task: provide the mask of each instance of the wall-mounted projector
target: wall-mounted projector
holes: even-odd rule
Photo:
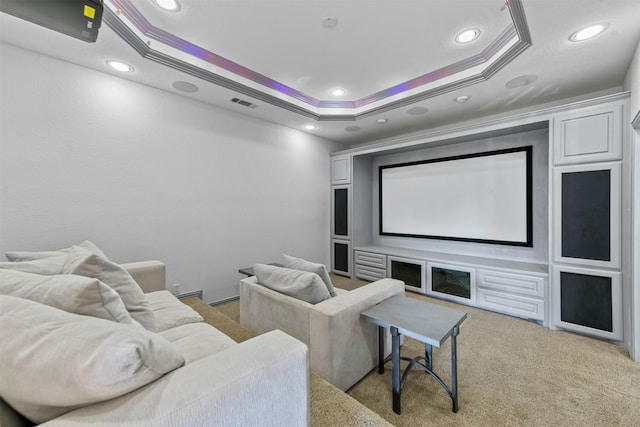
[[[103,15],[103,5],[102,0],[0,0],[0,11],[87,42],[96,42]]]

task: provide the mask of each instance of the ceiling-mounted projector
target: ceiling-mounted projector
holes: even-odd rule
[[[96,42],[103,15],[103,5],[102,0],[0,0],[0,11],[87,42]]]

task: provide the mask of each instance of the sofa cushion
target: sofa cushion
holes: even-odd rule
[[[155,317],[142,290],[128,272],[119,265],[100,255],[78,246],[73,246],[68,253],[66,262],[63,267],[63,274],[74,274],[98,279],[110,287],[118,293],[131,317],[147,329],[156,332],[156,324]]]
[[[293,257],[282,253],[283,259],[283,266],[287,268],[310,272],[318,274],[326,286],[329,293],[332,297],[337,296],[328,271],[325,265],[308,261],[301,258]]]
[[[47,276],[11,270],[0,270],[0,294],[24,298],[57,308],[72,313],[100,318],[127,324],[132,324],[132,319],[118,294],[108,286],[96,279],[74,275],[55,275]]]
[[[215,353],[219,352],[238,344],[231,338],[212,326],[203,322],[195,323],[186,324],[160,332],[160,335],[165,338],[173,345],[177,352],[183,356],[187,365]]]
[[[30,252],[24,251],[16,251],[6,252],[5,256],[10,261],[27,261],[36,260],[58,256],[63,254],[65,255],[69,252],[71,248],[62,249],[51,251]],[[102,251],[93,243],[87,240],[77,245],[101,256],[106,257]]]
[[[0,396],[15,409],[34,422],[41,423],[79,407],[114,398],[139,388],[184,364],[184,360],[166,339],[144,329],[96,318],[69,313],[52,307],[21,298],[0,295],[0,343],[0,362],[2,369],[2,380],[0,384]]]
[[[67,258],[67,254],[61,253],[52,257],[50,257],[25,261],[18,261],[0,262],[0,269],[13,270],[37,274],[48,275],[61,274],[63,269],[64,264]]]
[[[195,310],[179,301],[176,297],[169,292],[165,290],[147,293],[145,295],[154,314],[156,321],[157,333],[186,324],[202,322],[205,320]]]
[[[319,275],[309,272],[262,264],[256,264],[254,267],[254,272],[260,284],[266,287],[284,294],[307,302],[313,304],[323,301],[331,297],[327,288]]]

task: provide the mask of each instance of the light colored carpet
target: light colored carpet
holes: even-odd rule
[[[311,372],[310,377],[310,409],[311,427],[336,427],[343,426],[366,427],[386,427],[393,426],[375,413],[317,375]],[[241,342],[254,336],[254,334],[226,315],[230,314],[239,321],[239,305],[237,300],[233,302],[213,308],[197,298],[191,298],[182,300],[201,314],[207,322],[226,334],[236,341]]]
[[[408,292],[408,296],[425,300],[467,312],[468,317],[461,327],[458,343],[459,408],[458,414],[451,412],[451,400],[434,379],[416,369],[409,375],[402,393],[402,415],[393,414],[391,399],[391,364],[381,376],[374,370],[346,393],[394,425],[399,426],[442,425],[469,426],[640,426],[640,363],[633,363],[625,349],[607,342],[567,332],[550,330],[532,322],[470,307],[438,300]],[[434,369],[446,382],[450,384],[450,340],[441,348],[434,348]],[[424,352],[424,344],[405,337],[401,355],[413,357]],[[239,320],[239,301],[215,307],[231,319]],[[350,289],[368,283],[332,275],[335,286]]]

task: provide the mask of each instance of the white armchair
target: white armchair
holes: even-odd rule
[[[361,312],[397,294],[404,294],[404,282],[393,279],[382,279],[351,291],[336,288],[337,296],[314,305],[267,288],[259,284],[254,276],[240,280],[240,324],[257,334],[279,329],[307,344],[310,350],[310,368],[326,380],[342,390],[346,390],[360,380],[378,364],[378,327],[360,318]],[[390,337],[387,337],[385,355],[390,353]]]

